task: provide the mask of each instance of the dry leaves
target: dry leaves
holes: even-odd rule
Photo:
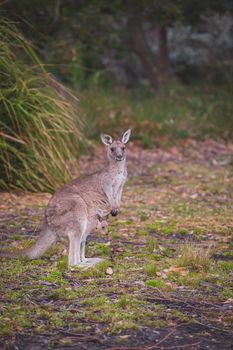
[[[173,273],[177,273],[184,277],[185,276],[189,273],[189,271],[183,267],[179,267],[171,266],[170,268],[166,269],[165,269],[162,271],[166,274]]]

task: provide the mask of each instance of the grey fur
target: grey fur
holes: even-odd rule
[[[110,135],[101,135],[102,142],[107,146],[107,164],[102,170],[94,174],[73,180],[54,193],[45,210],[44,221],[41,233],[37,241],[31,248],[15,252],[0,252],[0,256],[14,258],[20,256],[26,256],[31,259],[39,258],[54,243],[60,238],[64,237],[68,237],[69,241],[69,251],[68,262],[69,266],[90,266],[100,261],[100,259],[85,259],[85,245],[87,236],[95,230],[106,230],[107,222],[102,220],[111,213],[114,216],[118,215],[120,208],[121,197],[124,185],[127,178],[125,151],[125,145],[128,141],[130,136],[130,130],[127,130],[124,134],[121,141],[113,141]]]

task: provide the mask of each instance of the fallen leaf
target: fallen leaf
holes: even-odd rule
[[[223,303],[226,304],[233,304],[233,298],[230,298],[228,299]]]
[[[178,288],[176,287],[178,286],[174,283],[170,282],[166,282],[165,285],[170,287],[174,289]]]
[[[189,271],[182,267],[178,267],[172,266],[170,268],[166,269],[165,268],[163,272],[167,274],[170,273],[174,273],[172,272],[180,274],[181,276],[185,276],[187,275]]]

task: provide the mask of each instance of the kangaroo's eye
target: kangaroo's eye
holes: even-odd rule
[[[122,149],[123,152],[125,149],[125,147],[120,148]]]
[[[111,152],[114,152],[114,148],[110,148]]]

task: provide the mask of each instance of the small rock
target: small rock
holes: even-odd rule
[[[106,270],[106,274],[111,275],[113,274],[113,269],[110,267],[109,266]]]

